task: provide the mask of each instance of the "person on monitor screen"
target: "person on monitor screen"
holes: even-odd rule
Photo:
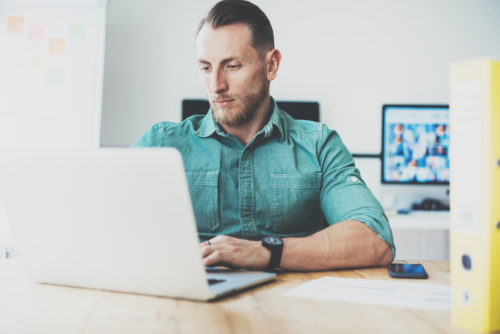
[[[200,250],[206,266],[219,264],[261,270],[274,270],[278,268],[307,271],[385,265],[392,261],[394,254],[394,244],[391,230],[382,208],[362,180],[350,154],[336,132],[319,123],[294,119],[278,108],[275,101],[270,95],[270,83],[276,78],[282,55],[275,47],[272,27],[266,15],[255,5],[246,1],[229,0],[217,2],[201,22],[196,35],[196,50],[200,76],[211,107],[207,114],[193,116],[180,123],[164,122],[156,124],[136,142],[133,146],[166,146],[178,148],[183,157],[200,239]]]

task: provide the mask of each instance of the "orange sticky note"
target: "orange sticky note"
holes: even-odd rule
[[[49,38],[48,41],[48,53],[51,54],[64,54],[65,50],[65,39],[63,38]]]
[[[24,32],[24,18],[22,17],[8,16],[7,19],[7,30],[6,28],[7,33],[16,33],[23,34]]]
[[[44,39],[44,26],[42,25],[34,25],[32,26],[28,26],[27,33],[27,37],[29,41],[40,41]]]

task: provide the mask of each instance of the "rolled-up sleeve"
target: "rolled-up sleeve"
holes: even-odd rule
[[[323,173],[322,188],[320,197],[321,207],[324,215],[329,225],[346,220],[354,220],[362,222],[376,232],[378,236],[390,245],[394,259],[395,253],[395,248],[392,233],[386,216],[380,204],[368,188],[362,179],[359,171],[355,166],[354,162],[351,155],[336,132],[323,125],[322,138],[318,146],[320,163]]]

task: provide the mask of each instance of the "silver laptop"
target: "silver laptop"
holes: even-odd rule
[[[105,149],[86,151],[3,153],[0,164],[0,197],[3,201],[11,224],[21,260],[29,277],[39,282],[197,300],[208,300],[274,279],[275,274],[261,272],[213,270],[207,271],[202,262],[195,221],[180,153],[173,149],[150,149]]]

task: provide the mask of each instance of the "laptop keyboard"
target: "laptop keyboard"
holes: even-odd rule
[[[211,285],[217,284],[220,283],[227,281],[223,279],[208,279],[208,284]]]

